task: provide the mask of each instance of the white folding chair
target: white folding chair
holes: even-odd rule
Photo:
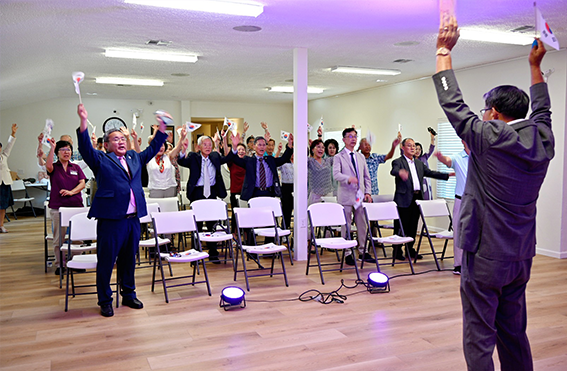
[[[206,268],[204,260],[210,255],[201,251],[197,227],[193,211],[189,210],[184,211],[162,212],[151,214],[155,236],[155,248],[157,253],[154,256],[154,260],[152,280],[152,292],[154,292],[155,283],[156,269],[160,269],[166,304],[169,303],[168,292],[168,288],[206,283],[208,294],[211,297],[211,291]],[[175,253],[161,252],[158,240],[158,235],[163,234],[169,234],[184,233],[187,232],[192,233],[197,249],[193,249]],[[166,278],[164,273],[162,259],[164,259],[169,263],[193,263],[193,274]],[[202,263],[205,280],[196,281],[197,273],[197,267],[200,261]],[[191,282],[175,284],[168,284],[168,282],[190,278]]]
[[[293,260],[289,236],[291,235],[291,230],[287,229],[284,218],[280,199],[273,197],[257,197],[249,200],[249,208],[258,208],[263,207],[271,209],[276,219],[277,224],[277,230],[278,240],[273,240],[277,244],[281,244],[284,237],[291,265],[294,265]],[[273,228],[258,228],[254,230],[256,235],[265,237],[276,238],[275,231]]]
[[[346,239],[342,237],[329,237],[317,238],[315,228],[323,228],[331,226],[341,226],[346,228],[346,235],[349,239],[351,235],[349,226],[347,225],[345,212],[343,206],[337,203],[322,202],[313,204],[308,207],[308,214],[311,231],[311,237],[306,272],[307,275],[310,267],[315,265],[310,265],[311,255],[311,249],[314,248],[317,261],[317,265],[320,273],[321,283],[324,284],[323,272],[336,271],[342,272],[343,270],[354,269],[356,273],[357,279],[360,279],[358,268],[356,262],[353,268],[343,267],[346,254],[346,250],[350,249],[353,259],[356,255],[354,249],[358,244],[356,240]],[[322,248],[339,251],[342,250],[342,255],[340,262],[326,263],[321,263],[320,252]],[[329,269],[323,269],[324,266],[335,266],[339,264],[339,268]]]
[[[385,257],[385,245],[399,245],[404,244],[406,251],[406,256],[410,256],[408,244],[415,240],[410,237],[405,237],[401,223],[400,224],[401,236],[393,235],[385,237],[381,235],[380,227],[376,228],[378,236],[374,236],[372,229],[373,224],[378,224],[384,221],[392,221],[399,220],[399,216],[396,203],[392,201],[388,202],[372,203],[363,203],[363,205],[367,222],[367,233],[365,245],[365,253],[369,243],[372,247],[376,261],[376,265],[379,271],[379,260],[376,253],[375,244],[378,244],[383,249]],[[408,260],[412,274],[415,273],[411,259]],[[396,265],[395,258],[395,254],[392,255],[392,266]],[[361,267],[363,266],[364,262],[363,260]]]
[[[68,309],[68,300],[70,296],[74,297],[80,295],[97,294],[97,291],[79,292],[75,291],[79,288],[96,287],[96,283],[94,284],[75,285],[75,281],[74,270],[89,270],[89,273],[95,273],[97,266],[97,255],[93,254],[71,255],[72,249],[72,241],[96,240],[97,236],[97,219],[87,219],[88,212],[81,212],[70,217],[68,222],[69,228],[69,235],[67,253],[68,251],[67,264],[66,281],[65,304],[65,313]],[[117,308],[119,306],[118,293],[118,278],[117,278],[115,291],[117,296],[116,301]],[[69,282],[71,282],[71,293],[69,293]]]
[[[246,245],[242,242],[244,229],[251,230],[258,228],[266,228],[270,227],[274,229],[276,242],[278,239],[277,225],[274,214],[270,208],[235,208],[237,231],[237,244],[242,260],[243,269],[238,271],[238,253],[235,258],[234,280],[236,281],[238,272],[243,272],[245,276],[247,290],[250,291],[249,281],[249,277],[283,275],[286,287],[289,286],[282,252],[287,250],[285,246],[276,245],[271,243],[260,245]],[[248,271],[262,271],[267,270],[258,263],[259,267],[254,269],[247,269],[245,253],[250,255],[254,259],[254,255],[258,257],[265,255],[270,255],[272,259],[270,273],[260,273],[253,275],[249,275]],[[274,273],[275,257],[279,257],[282,267],[282,272]]]
[[[232,243],[233,239],[227,205],[223,200],[217,199],[204,199],[191,202],[191,210],[193,210],[197,222],[215,222],[213,230],[199,231],[199,240],[208,244],[221,244],[221,247],[224,251],[224,258],[219,260],[225,263],[229,260],[234,268],[234,257]]]
[[[44,201],[44,269],[46,274],[49,263],[54,261],[54,256],[50,252],[50,248],[52,244],[53,238],[53,233],[51,217],[50,210],[48,206],[49,201]],[[65,239],[69,236],[66,234]]]
[[[146,200],[147,203],[157,203],[159,206],[161,212],[171,212],[180,210],[179,206],[179,202],[177,197],[157,198],[151,198],[147,197]],[[175,244],[174,239],[175,235],[171,235],[170,238],[172,242],[172,246],[176,245]],[[178,247],[181,248],[181,235],[178,242]]]
[[[60,283],[59,285],[62,289],[62,285],[65,263],[64,265],[63,255],[75,255],[94,250],[96,250],[96,243],[92,243],[88,245],[83,243],[79,244],[65,244],[62,237],[61,242],[59,258],[60,272]],[[77,214],[84,213],[89,211],[89,207],[60,207],[59,210],[60,228],[69,228],[69,224],[71,217]]]
[[[144,239],[139,241],[140,248],[145,250],[145,254],[147,259],[149,252],[148,266],[141,266],[140,255],[140,251],[138,251],[138,263],[136,268],[145,268],[152,267],[152,253],[155,254],[158,252],[154,251],[149,251],[154,247],[156,243],[155,236],[153,237]],[[140,223],[146,226],[152,223],[151,214],[160,212],[159,204],[155,203],[148,203],[147,206],[147,215],[141,218],[140,219]],[[170,239],[157,236],[159,245],[161,246],[168,245],[171,243]],[[169,265],[170,275],[171,276],[173,275],[171,265]]]
[[[12,193],[13,195],[13,199],[14,203],[19,202],[23,202],[24,208],[26,205],[28,202],[34,216],[36,218],[36,214],[32,202],[36,198],[32,197],[29,197],[28,193],[23,180],[19,179],[18,180],[14,180],[11,186]],[[15,219],[17,220],[15,209],[12,204],[11,208]],[[16,196],[15,192],[24,193],[20,198]]]
[[[452,219],[447,203],[444,199],[437,199],[433,200],[416,200],[416,202],[419,206],[423,225],[422,226],[418,243],[416,256],[418,255],[423,235],[427,236],[431,250],[431,253],[421,254],[424,255],[433,255],[438,271],[440,268],[437,257],[432,240],[434,238],[444,240],[444,246],[441,255],[441,260],[445,259],[445,254],[449,240],[453,240]],[[426,218],[443,218],[448,220],[448,225],[447,229],[440,232],[432,232],[430,226],[429,228],[426,222]]]

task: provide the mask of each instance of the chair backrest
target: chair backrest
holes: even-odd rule
[[[325,197],[321,197],[322,202],[333,203],[337,203],[337,197],[335,196],[323,196]]]
[[[205,199],[201,200],[197,200],[191,203],[191,209],[194,212],[196,221],[200,222],[203,221],[211,221],[228,220],[228,215],[227,204],[223,200],[217,199]]]
[[[97,240],[97,220],[93,218],[91,219],[87,218],[88,212],[81,212],[70,217],[69,222],[69,240],[72,241]]]
[[[160,212],[160,208],[158,203],[148,203],[147,206],[147,215],[141,218],[140,219],[140,223],[151,223],[153,218],[150,216],[154,213],[158,213]]]
[[[434,200],[416,200],[416,202],[419,206],[424,217],[437,217],[450,216],[449,209],[445,200],[443,199],[438,199]]]
[[[192,210],[182,210],[184,211],[162,212],[155,212],[151,214],[153,222],[155,234],[174,234],[186,232],[193,232],[197,230],[197,228],[194,213]]]
[[[389,194],[387,195],[373,195],[371,196],[374,203],[376,203],[389,202],[394,200],[394,196],[393,194]]]
[[[146,198],[146,202],[149,203],[158,203],[160,208],[161,213],[162,212],[168,212],[179,211],[178,198],[176,197],[169,197],[165,198]]]
[[[60,219],[60,223],[61,227],[69,227],[69,222],[72,216],[76,215],[77,214],[84,213],[89,211],[89,207],[60,207],[59,209]]]
[[[399,216],[396,203],[392,201],[388,202],[370,203],[363,203],[363,206],[366,210],[366,214],[369,221],[398,220]]]
[[[26,190],[26,188],[23,180],[19,179],[17,180],[13,180],[13,182],[11,186],[11,190],[14,191],[22,191]]]
[[[248,202],[250,208],[262,208],[260,207],[268,208],[272,210],[276,218],[282,217],[283,214],[282,209],[281,202],[279,198],[269,197],[254,197],[256,198],[251,198]]]
[[[313,227],[332,226],[346,225],[346,219],[344,209],[342,205],[335,203],[322,202],[313,204],[308,207],[308,212],[310,221]]]
[[[234,210],[236,217],[237,228],[250,228],[271,227],[275,227],[275,218],[273,212],[270,208],[235,208]]]

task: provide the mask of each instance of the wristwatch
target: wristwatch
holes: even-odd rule
[[[441,47],[437,50],[436,55],[439,56],[445,56],[450,55],[450,51],[451,52],[448,48],[444,47]]]

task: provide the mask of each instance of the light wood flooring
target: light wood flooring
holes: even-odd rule
[[[344,370],[465,370],[461,341],[461,310],[459,294],[459,277],[452,274],[452,259],[444,263],[445,271],[398,277],[391,280],[391,293],[369,295],[362,286],[339,291],[348,298],[343,304],[335,303],[324,305],[314,301],[302,302],[296,300],[301,293],[311,289],[329,292],[338,289],[342,278],[348,286],[354,285],[354,272],[326,273],[326,285],[321,285],[317,270],[305,275],[305,262],[287,263],[290,287],[284,286],[282,277],[251,279],[251,292],[247,294],[247,309],[225,311],[218,307],[221,288],[234,284],[229,266],[208,265],[213,295],[209,298],[204,285],[170,289],[170,303],[166,305],[161,286],[150,292],[151,269],[137,270],[137,295],[146,305],[141,311],[120,306],[111,319],[100,316],[95,294],[71,299],[69,312],[64,312],[64,291],[60,289],[52,268],[45,274],[43,266],[43,218],[28,217],[5,224],[10,233],[0,235],[0,370]],[[567,370],[567,262],[538,255],[534,261],[531,280],[528,286],[529,333],[536,370]],[[382,269],[391,276],[410,272],[407,264]],[[427,257],[416,265],[417,273],[435,268],[432,258]],[[368,263],[361,275],[365,278],[373,267]],[[82,280],[93,281],[94,275],[81,275]],[[244,288],[244,279],[241,275],[236,283]],[[175,265],[174,274],[184,269]]]

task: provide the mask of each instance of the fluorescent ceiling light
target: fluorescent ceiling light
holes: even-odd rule
[[[154,51],[119,49],[115,49],[111,48],[105,50],[105,57],[119,58],[136,59],[147,60],[166,61],[177,62],[194,63],[198,61],[198,57],[194,55],[184,54],[159,51]]]
[[[393,76],[401,74],[401,71],[393,69],[380,69],[360,67],[341,66],[337,66],[330,69],[333,72],[349,73],[356,74],[385,75]]]
[[[160,80],[143,79],[127,78],[102,77],[97,77],[95,80],[96,83],[104,84],[123,85],[151,86],[163,86],[164,82]]]
[[[293,93],[294,91],[294,87],[292,86],[273,86],[275,87],[270,87],[269,86],[268,91],[272,92]],[[320,88],[308,87],[307,89],[307,93],[312,94],[319,94],[323,93],[324,89]]]
[[[529,35],[515,32],[507,32],[492,30],[473,28],[462,28],[460,31],[460,39],[488,42],[508,44],[519,45],[528,45],[532,43],[534,39],[533,35]]]
[[[263,13],[263,5],[255,3],[242,1],[216,0],[125,0],[125,3],[169,8],[185,10],[199,11],[223,14],[257,17],[259,15]]]

